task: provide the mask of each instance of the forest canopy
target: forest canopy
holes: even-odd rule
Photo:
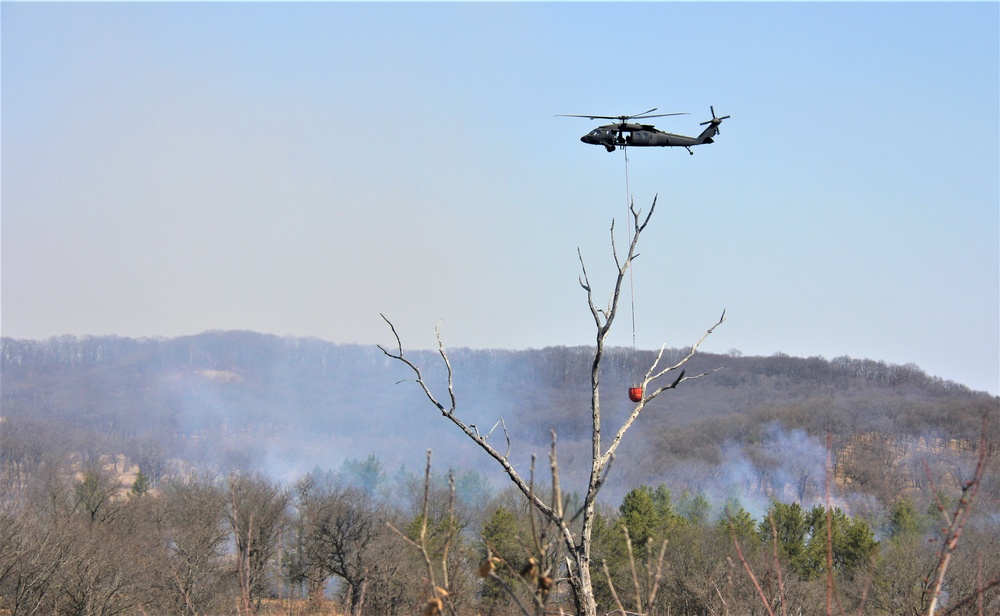
[[[415,540],[423,523],[438,556],[451,526],[459,533],[449,557],[459,606],[514,614],[510,596],[474,575],[488,549],[510,562],[496,569],[502,579],[519,579],[531,526],[527,507],[466,444],[426,418],[425,400],[399,382],[408,376],[376,349],[243,332],[213,332],[182,338],[61,337],[43,341],[2,339],[0,443],[0,546],[0,610],[82,610],[74,613],[222,613],[250,609],[265,612],[278,597],[337,601],[341,610],[367,614],[415,613],[427,601],[417,558],[387,524]],[[650,588],[633,589],[626,531],[641,567],[653,567],[665,540],[664,565],[673,573],[649,601],[663,613],[701,614],[755,600],[749,580],[732,571],[734,536],[754,569],[768,571],[776,548],[790,606],[821,606],[828,544],[845,609],[866,600],[871,613],[898,613],[922,601],[914,582],[933,568],[940,506],[953,508],[975,468],[980,438],[997,443],[997,398],[926,374],[918,366],[848,358],[747,357],[736,352],[696,355],[689,369],[716,372],[653,403],[643,415],[602,491],[594,538],[595,556],[606,562],[609,577],[595,578],[595,593],[608,612],[615,604],[610,579],[623,596],[650,598]],[[571,502],[582,480],[572,461],[590,446],[586,423],[591,348],[555,347],[524,351],[456,349],[449,352],[462,411],[485,435],[502,417],[511,441],[511,458],[524,462],[548,449],[551,431],[557,432],[566,495]],[[978,575],[997,576],[996,565],[977,565],[977,554],[996,553],[999,503],[995,456],[990,458],[966,537],[950,575],[952,597],[974,592]],[[628,414],[627,385],[652,360],[653,351],[609,348],[600,375],[607,390],[604,412],[612,418]],[[432,506],[426,519],[421,512],[423,457],[433,449]],[[433,385],[446,378],[430,352],[413,352]],[[447,521],[448,472],[456,493],[455,519]],[[50,566],[68,559],[93,565],[85,571]],[[682,357],[688,349],[667,349],[668,357]]]

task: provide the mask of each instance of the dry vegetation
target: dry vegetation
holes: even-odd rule
[[[530,351],[403,352],[401,341],[388,352],[232,331],[171,340],[65,337],[42,342],[3,339],[0,436],[0,615],[226,614],[465,615],[620,614],[669,615],[1000,614],[999,565],[998,399],[927,375],[918,368],[868,360],[697,354],[698,346],[652,352],[604,347],[635,242],[618,264],[619,282],[605,311],[595,305],[585,270],[581,278],[598,334],[595,348],[552,348]],[[511,487],[490,484],[469,452],[482,452],[500,466]],[[413,448],[434,447],[437,472],[411,473]],[[309,472],[275,469],[275,460],[318,460]],[[633,405],[622,394],[638,375],[646,393]],[[438,431],[428,409],[450,422],[458,437]],[[599,397],[598,382],[620,386],[619,395]],[[415,378],[420,387],[394,389],[389,383]],[[645,225],[634,211],[635,239]]]
[[[446,476],[432,473],[428,513],[423,513],[424,477],[411,473],[389,474],[378,457],[353,458],[333,471],[319,470],[287,483],[232,466],[224,470],[180,457],[139,430],[126,437],[122,422],[103,422],[105,433],[68,411],[54,431],[44,419],[6,410],[57,396],[60,390],[33,391],[5,364],[0,513],[0,607],[11,614],[313,613],[418,614],[431,599],[426,558],[388,524],[418,545],[422,528],[438,588],[447,562],[447,605],[460,614],[523,614],[518,601],[532,614],[541,587],[548,612],[575,609],[549,529],[531,514],[522,496],[479,482],[475,471],[457,469],[453,515]],[[734,546],[733,535],[774,613],[926,614],[943,547],[960,538],[949,557],[939,613],[972,614],[997,612],[997,456],[983,459],[984,476],[960,534],[942,517],[942,507],[953,524],[975,477],[977,454],[995,447],[978,443],[984,411],[992,415],[985,434],[995,443],[996,400],[961,391],[898,392],[869,386],[869,396],[850,395],[859,407],[880,409],[851,416],[849,402],[824,403],[824,414],[812,412],[811,403],[770,405],[675,425],[659,433],[651,421],[631,463],[618,465],[618,473],[639,479],[612,492],[597,505],[594,530],[595,594],[602,614],[621,610],[654,614],[746,614],[767,612]],[[800,447],[809,443],[823,452],[826,433],[831,435],[834,603],[827,611],[825,524],[813,505],[825,503],[823,473],[802,465],[798,476],[788,461],[814,455]],[[708,490],[708,480],[725,481],[726,448],[736,444],[750,473],[728,493],[732,527],[723,513],[726,495]],[[752,508],[757,496],[786,526],[776,550],[766,511]],[[252,538],[243,570],[235,540],[239,518]],[[674,455],[648,459],[644,452],[658,443]],[[681,472],[684,451],[705,473]],[[643,463],[659,474],[661,481],[635,474]],[[580,506],[577,493],[563,494],[566,510]],[[73,368],[64,377],[79,386],[87,381]],[[865,546],[865,528],[876,543],[870,553],[853,549]],[[798,512],[787,510],[799,492],[807,496]],[[757,367],[773,358],[731,358]],[[478,574],[488,555],[494,567],[484,579]],[[550,500],[551,486],[539,480],[538,492]],[[264,524],[267,510],[278,516],[273,525]],[[43,367],[25,365],[36,378]],[[531,559],[546,565],[531,573]],[[56,412],[49,403],[36,415]],[[768,494],[784,502],[767,505]],[[241,570],[254,574],[241,583]]]

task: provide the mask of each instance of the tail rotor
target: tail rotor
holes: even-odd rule
[[[720,133],[718,126],[723,122],[722,121],[731,117],[730,115],[719,117],[716,116],[714,110],[714,106],[710,106],[710,110],[712,115],[712,119],[711,120],[700,123],[702,126],[711,124],[715,129],[717,134]]]

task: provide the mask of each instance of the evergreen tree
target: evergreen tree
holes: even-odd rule
[[[805,513],[798,503],[787,504],[775,501],[768,510],[768,514],[773,520],[778,540],[780,554],[784,557],[795,570],[800,570],[805,553],[808,528]],[[762,541],[767,542],[772,541],[773,532],[769,519],[765,519],[758,525],[758,533]]]
[[[624,498],[619,508],[621,524],[627,528],[634,548],[643,548],[658,532],[661,528],[662,518],[654,501],[652,488],[644,485],[630,491]]]
[[[514,586],[516,572],[520,570],[527,557],[519,536],[519,526],[515,514],[501,505],[489,518],[483,528],[482,535],[483,541],[482,556],[485,560],[487,553],[487,546],[492,555],[501,559],[507,565],[497,567],[496,573],[507,582],[510,587]],[[483,599],[489,604],[509,604],[509,596],[494,579],[486,579],[483,590]]]
[[[689,522],[696,524],[703,524],[707,521],[709,512],[711,511],[711,505],[707,498],[700,492],[694,495],[685,490],[679,499],[678,506],[679,513]]]
[[[386,483],[387,477],[381,461],[374,454],[370,454],[364,461],[353,458],[344,461],[341,468],[341,474],[348,483],[362,489],[371,494],[376,494],[380,488]]]
[[[731,499],[725,504],[725,509],[718,519],[718,526],[725,536],[729,536],[732,531],[742,546],[754,543],[758,538],[756,531],[756,522],[752,515],[744,509],[737,499]]]
[[[912,500],[904,497],[895,501],[890,509],[889,515],[888,534],[890,538],[895,539],[916,534],[922,530],[923,525],[923,521]]]
[[[871,556],[877,547],[873,532],[865,521],[857,518],[850,518],[841,508],[834,508],[828,512],[824,506],[816,505],[807,515],[807,520],[809,537],[804,558],[799,561],[799,572],[808,580],[822,575],[826,569],[828,545],[832,553],[833,567],[837,573],[849,578],[860,568],[868,565]],[[828,517],[831,530],[828,537],[827,527]]]
[[[131,487],[131,493],[137,496],[141,496],[149,491],[150,482],[146,475],[142,471],[141,466],[138,471],[135,479]]]
[[[672,496],[670,490],[662,482],[656,489],[653,494],[653,498],[659,515],[664,519],[672,517],[676,515],[676,510],[672,500]]]

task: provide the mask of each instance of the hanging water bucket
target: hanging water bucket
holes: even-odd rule
[[[642,387],[634,385],[628,389],[628,393],[629,399],[633,402],[639,402],[643,399],[643,395],[644,391]]]

